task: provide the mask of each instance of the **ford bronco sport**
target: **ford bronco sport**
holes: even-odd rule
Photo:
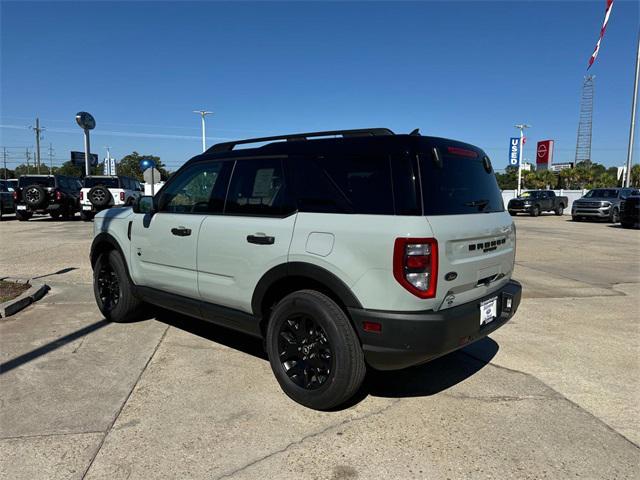
[[[83,187],[80,192],[81,218],[85,221],[89,221],[94,217],[95,213],[107,208],[133,205],[136,199],[142,195],[143,189],[137,179],[125,176],[86,176],[83,181]]]
[[[521,297],[521,285],[511,279],[514,264],[516,233],[511,216],[506,212],[489,158],[482,150],[467,143],[418,135],[396,135],[386,128],[287,135],[218,144],[184,164],[154,197],[141,197],[132,209],[109,209],[96,215],[90,256],[94,274],[94,290],[98,306],[106,319],[118,322],[132,320],[149,303],[263,338],[273,372],[284,392],[297,402],[315,409],[328,409],[344,403],[359,389],[368,367],[389,371],[423,363],[474,342],[505,324],[516,313]],[[254,148],[236,148],[254,143]]]
[[[81,185],[78,178],[61,175],[23,175],[18,180],[18,185],[13,194],[15,202],[16,216],[19,221],[26,221],[35,213],[48,214],[53,218],[61,217],[65,219],[73,217],[78,210],[79,196]]]

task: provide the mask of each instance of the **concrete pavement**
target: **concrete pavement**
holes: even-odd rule
[[[257,340],[165,311],[156,318],[122,326],[103,322],[93,300],[87,256],[92,224],[38,220],[0,223],[0,273],[21,276],[52,273],[47,279],[53,290],[37,304],[0,324],[0,478],[37,478],[285,478],[351,479],[378,478],[638,478],[640,474],[639,348],[640,332],[640,233],[600,224],[572,223],[567,217],[543,216],[538,218],[518,217],[517,279],[525,286],[525,296],[516,318],[485,340],[429,364],[399,372],[372,372],[352,406],[335,412],[318,413],[293,403],[280,390]]]

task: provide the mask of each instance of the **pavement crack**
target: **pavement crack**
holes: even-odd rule
[[[161,336],[157,344],[139,374],[126,397],[117,412],[108,428],[104,431],[104,435],[98,445],[81,477],[83,479],[85,478],[93,464],[106,440],[107,437],[112,430],[114,425],[139,382],[145,371],[157,352],[165,337],[170,326],[167,326]]]
[[[55,437],[62,436],[77,435],[96,434],[101,434],[105,432],[101,431],[80,431],[78,432],[55,433],[43,434],[33,434],[10,436],[0,437],[0,441],[5,440],[30,439]]]
[[[362,416],[354,418],[346,419],[342,421],[328,426],[319,431],[306,435],[299,439],[291,442],[284,447],[252,461],[240,467],[215,478],[214,480],[220,480],[233,477],[235,475],[243,471],[272,457],[285,452],[293,446],[299,445],[312,438],[320,436],[333,429],[356,422],[367,419],[385,412],[399,403],[403,399],[395,399],[385,406],[377,410],[368,413]]]
[[[633,441],[585,408],[580,405],[549,385],[544,381],[532,374],[521,370],[514,369],[485,360],[463,350],[461,353],[475,360],[509,372],[523,375],[533,379],[543,384],[547,388],[554,392],[557,397],[569,403],[569,404],[583,412],[602,425],[608,430],[612,432],[626,441],[637,449],[640,449],[640,445]]]
[[[531,400],[546,400],[560,398],[555,395],[524,395],[520,396],[516,395],[469,395],[461,393],[451,393],[445,392],[441,394],[450,398],[465,400],[472,400],[489,403],[512,402]]]

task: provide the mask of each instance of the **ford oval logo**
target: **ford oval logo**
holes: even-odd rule
[[[455,272],[450,272],[446,274],[444,278],[446,279],[444,280],[450,281],[455,280],[457,277],[457,273]]]

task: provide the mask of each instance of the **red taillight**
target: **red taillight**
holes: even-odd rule
[[[422,299],[435,297],[437,285],[438,253],[438,247],[436,239],[432,238],[396,238],[394,247],[393,270],[394,278],[407,290]]]
[[[457,147],[448,146],[447,149],[448,153],[455,155],[472,158],[476,158],[478,157],[478,153],[474,151]]]
[[[13,194],[13,199],[16,200],[18,200],[18,192],[15,190],[14,189],[12,196]]]
[[[61,200],[63,196],[62,192],[58,191],[56,191],[55,194],[56,200]]]
[[[81,190],[80,195],[80,199],[81,201],[84,200],[84,194]]]
[[[120,192],[119,197],[120,195],[120,201],[124,202],[125,198],[125,194],[124,192]]]

